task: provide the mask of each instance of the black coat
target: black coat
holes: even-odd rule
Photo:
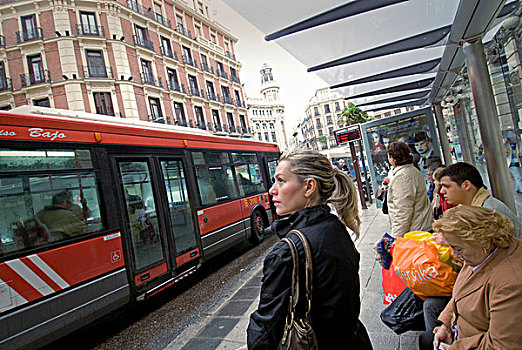
[[[278,236],[283,237],[292,229],[297,229],[304,233],[311,247],[313,263],[312,320],[313,327],[316,333],[320,349],[357,349],[356,339],[352,339],[357,324],[360,308],[359,292],[360,288],[358,272],[359,266],[359,255],[345,227],[335,215],[331,214],[328,206],[321,205],[298,211],[286,219],[278,220],[273,227]],[[291,273],[293,265],[290,249],[286,243],[278,242],[265,258],[259,307],[251,316],[247,332],[248,350],[265,350],[276,349],[282,337],[289,301]],[[300,290],[304,292],[304,254],[303,245],[294,234],[290,238],[296,243],[300,259]],[[298,310],[303,308],[304,293],[301,293]]]

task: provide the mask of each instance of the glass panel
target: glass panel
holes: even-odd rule
[[[170,223],[175,243],[177,256],[184,252],[196,247],[196,239],[194,230],[192,209],[189,200],[186,180],[181,161],[162,161],[161,164],[163,176],[169,204],[170,219]]]
[[[269,161],[268,164],[270,180],[273,181],[273,178],[275,174],[276,170],[276,169],[278,162],[277,160],[272,160],[274,161]]]
[[[196,168],[196,173],[201,199],[203,205],[224,201],[230,199],[237,198],[237,190],[234,182],[232,170],[230,166],[216,166],[214,167],[200,167]]]
[[[257,163],[257,158],[255,154],[251,153],[232,153],[232,158],[234,163]]]
[[[122,185],[124,190],[127,214],[129,221],[132,244],[136,266],[136,271],[163,261],[163,251],[158,228],[158,220],[155,205],[154,193],[152,188],[150,172],[147,162],[143,161],[135,161],[133,162],[120,162],[119,166]]]
[[[194,152],[192,153],[194,162],[195,165],[206,164],[221,164],[226,163],[224,164],[230,163],[229,157],[228,153],[216,152]]]
[[[17,150],[16,149],[0,149],[0,171],[5,172],[34,171],[49,170],[49,169],[56,170],[75,169],[92,168],[92,162],[91,155],[89,150],[70,149],[40,150]],[[60,133],[56,133],[54,137],[59,138]]]
[[[99,194],[96,185],[96,176],[93,172],[53,175],[19,175],[12,177],[0,177],[0,242],[0,256],[36,247],[44,246],[50,243],[89,233],[98,232],[105,229],[100,208]]]

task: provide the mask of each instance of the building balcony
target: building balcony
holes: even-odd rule
[[[246,108],[246,106],[244,102],[240,100],[237,100],[236,98],[236,106],[239,107]]]
[[[214,74],[214,72],[213,67],[208,65],[208,64],[201,62],[201,66],[204,71],[209,73]]]
[[[198,89],[193,87],[189,87],[189,91],[190,95],[198,97],[205,98],[204,92],[201,88],[201,90]]]
[[[21,83],[21,87],[25,87],[30,86],[46,83],[50,83],[51,81],[50,76],[50,72],[47,70],[44,70],[33,73],[25,74],[21,74],[20,77]]]
[[[192,66],[196,68],[198,68],[197,61],[191,57],[184,55],[182,55],[182,60],[184,64],[187,64]]]
[[[147,39],[134,35],[133,36],[134,43],[136,46],[140,46],[148,49],[155,52],[153,42]]]
[[[201,121],[197,122],[197,128],[204,130],[207,130],[207,127],[205,122]]]
[[[141,80],[143,84],[149,85],[157,87],[163,87],[162,85],[161,78],[157,78],[152,75],[154,74],[148,73],[141,73],[140,76],[141,76]]]
[[[1,77],[0,80],[0,92],[5,91],[12,91],[12,86],[11,79],[9,78]]]
[[[209,100],[215,101],[217,102],[221,102],[220,96],[215,94],[216,93],[211,92],[207,92],[207,96]]]
[[[231,81],[236,83],[240,83],[239,77],[235,76],[236,75],[231,75],[230,77]]]
[[[167,82],[167,88],[172,91],[183,92],[181,93],[186,93],[185,88],[183,84],[180,85],[179,82],[178,82],[174,80],[170,80],[168,81]]]
[[[170,20],[166,18],[162,15],[156,12],[155,11],[154,16],[155,21],[166,26],[170,28],[172,28],[171,26],[171,22]]]
[[[170,124],[169,119],[161,115],[157,116],[153,115],[149,115],[148,117],[148,121],[151,122],[165,124]]]
[[[176,27],[177,31],[181,34],[189,38],[189,39],[193,39],[192,36],[192,34],[190,30],[185,29],[183,25],[179,23],[178,23]]]
[[[222,125],[218,123],[214,123],[214,131],[217,132],[223,132],[223,127]]]
[[[225,72],[219,69],[217,69],[217,74],[218,76],[223,78],[228,79],[228,74]]]
[[[80,74],[82,74],[82,78],[102,78],[114,79],[113,71],[112,67],[98,66],[81,66],[80,69]]]
[[[172,50],[171,48],[165,47],[161,45],[160,48],[161,54],[164,56],[169,57],[176,60],[177,61],[179,61],[177,56],[177,52]]]
[[[82,25],[76,25],[76,32],[77,36],[82,36],[101,37],[105,37],[104,27],[102,26],[94,26],[86,25],[80,24]]]
[[[185,119],[181,118],[178,118],[174,120],[175,125],[186,127],[188,126],[187,121]]]
[[[161,24],[166,26],[172,29],[171,22],[171,21],[163,17],[161,14],[153,12],[151,8],[145,8],[136,1],[138,0],[127,0],[127,7],[136,12]]]
[[[229,125],[228,128],[229,132],[232,133],[236,133],[237,131],[236,127],[233,125]]]
[[[236,59],[235,55],[230,52],[231,51],[227,51],[225,52],[226,56],[226,57],[230,58],[235,61],[236,61]]]
[[[40,39],[43,39],[43,35],[42,28],[38,27],[31,30],[25,31],[17,31],[16,33],[17,43],[21,43]]]
[[[229,96],[223,96],[223,99],[224,103],[234,105],[234,101],[233,98],[232,98]]]

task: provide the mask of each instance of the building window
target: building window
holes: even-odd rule
[[[155,2],[154,3],[154,13],[156,21],[162,24],[165,24],[165,21],[163,17],[163,14],[161,5]]]
[[[200,54],[200,59],[201,67],[204,71],[211,72],[210,67],[209,67],[207,58],[204,54]]]
[[[22,36],[21,41],[27,41],[36,39],[40,38],[40,34],[38,30],[36,21],[36,17],[33,13],[33,15],[23,16],[21,17],[22,31]]]
[[[142,59],[141,62],[142,74],[143,78],[142,79],[144,84],[150,84],[154,85],[154,78],[152,73],[152,69],[151,62]]]
[[[182,103],[174,102],[174,107],[176,118],[175,123],[181,126],[187,126],[187,123],[184,111],[183,105]]]
[[[202,36],[201,27],[198,25],[194,25],[194,28],[196,37],[200,37]]]
[[[319,112],[318,107],[314,107],[314,115],[320,115]]]
[[[203,15],[205,15],[204,9],[204,5],[203,2],[199,1],[198,0],[197,8],[198,6],[198,11]]]
[[[266,132],[264,133],[265,141],[269,141],[269,134],[270,133]]]
[[[174,57],[173,53],[170,40],[169,39],[162,36],[161,37],[161,53],[165,56],[172,58]]]
[[[244,115],[239,115],[240,126],[241,126],[243,132],[246,132],[247,130],[246,120]]]
[[[275,132],[271,132],[272,142],[277,143],[276,133]]]
[[[336,113],[338,111],[340,111],[340,109],[339,102],[335,102],[335,109]]]
[[[180,87],[178,79],[176,70],[175,70],[171,68],[167,68],[166,71],[167,71],[168,87],[170,90],[179,91],[180,91]]]
[[[202,107],[196,106],[194,108],[196,117],[197,127],[201,129],[206,129],[206,125],[203,113],[203,111]]]
[[[80,12],[80,18],[82,34],[85,35],[90,35],[99,36],[99,32],[96,20],[95,13],[91,12]]]
[[[229,86],[221,86],[221,90],[223,97],[225,103],[233,104],[233,101],[230,95],[230,91],[228,87]]]
[[[258,134],[258,140],[260,141],[264,140],[262,138],[262,133],[260,132],[258,132],[257,136]]]
[[[184,63],[188,64],[193,65],[193,62],[191,53],[190,49],[184,46],[182,46],[182,53],[183,51],[182,58]]]
[[[197,79],[197,77],[192,75],[188,75],[188,79],[189,83],[190,92],[192,95],[196,95],[199,96],[199,87]]]
[[[208,98],[215,101],[216,100],[217,100],[213,83],[210,81],[206,81],[206,85],[207,93]]]
[[[211,42],[214,44],[217,44],[216,34],[212,33],[210,33]]]
[[[176,20],[177,30],[182,33],[184,33],[184,31],[183,18],[179,15],[176,14]]]
[[[401,109],[395,109],[394,111],[394,115],[402,114],[401,113]]]
[[[391,112],[386,112],[385,114],[384,112],[384,117],[387,117],[391,116]]]
[[[107,78],[107,71],[105,65],[102,51],[86,50],[87,69],[88,77],[100,77]]]
[[[34,56],[29,56],[27,57],[29,73],[29,78],[30,84],[45,82],[45,77],[41,55],[36,55]]]
[[[149,49],[154,50],[153,44],[149,39],[148,30],[149,29],[135,25],[135,31],[136,35],[134,36],[135,42],[136,45],[144,47]]]
[[[95,105],[96,113],[106,115],[113,116],[115,115],[112,103],[111,94],[108,92],[94,92],[93,94]]]
[[[0,60],[0,91],[6,90],[9,88],[7,79],[6,75],[5,66],[4,62],[1,62]]]
[[[222,127],[220,118],[218,110],[213,109],[211,110],[212,114],[212,118],[214,125],[215,130],[218,131],[222,131]]]
[[[33,104],[34,106],[45,107],[51,107],[50,104],[49,98],[43,98],[41,99],[35,99],[33,100]]]
[[[325,104],[324,107],[325,114],[330,113],[330,108],[329,104]]]
[[[235,124],[234,119],[232,113],[228,112],[226,113],[227,117],[227,122],[229,126],[231,132],[235,132]]]
[[[152,121],[156,122],[160,122],[164,123],[164,119],[162,113],[160,102],[159,98],[155,98],[149,97],[149,103],[150,111],[151,115],[150,116]]]

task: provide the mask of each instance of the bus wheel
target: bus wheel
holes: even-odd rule
[[[250,238],[251,243],[256,244],[260,243],[264,238],[264,222],[263,217],[260,211],[259,210],[255,210],[252,215],[251,218],[251,234],[249,240]]]

